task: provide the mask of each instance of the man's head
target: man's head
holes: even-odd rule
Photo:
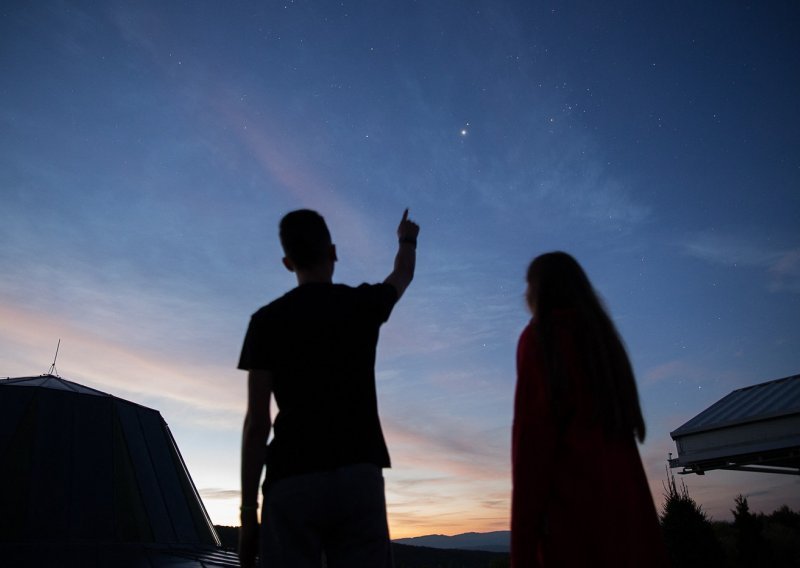
[[[323,217],[314,211],[306,209],[292,211],[285,215],[280,223],[279,236],[286,257],[283,261],[290,270],[311,270],[319,267],[330,261],[336,261],[335,250],[331,241],[331,237]]]

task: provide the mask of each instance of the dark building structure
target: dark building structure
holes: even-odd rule
[[[192,567],[239,566],[236,554],[219,548],[219,540],[166,422],[157,411],[51,375],[0,380],[0,566],[119,567]]]
[[[696,473],[701,475],[710,470],[720,469],[800,475],[800,375],[796,375],[735,390],[681,426],[670,434],[678,449],[678,457],[670,460],[670,468],[683,467],[682,473]]]

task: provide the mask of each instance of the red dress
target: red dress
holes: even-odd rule
[[[513,470],[511,568],[525,568],[542,566],[587,567],[662,567],[668,565],[656,512],[633,434],[610,438],[592,418],[592,398],[581,381],[576,349],[572,346],[569,316],[559,322],[556,338],[560,352],[569,354],[565,362],[574,414],[564,431],[558,432],[549,400],[549,388],[544,369],[545,363],[533,322],[523,331],[518,344],[517,363],[518,371],[512,444],[512,461]]]

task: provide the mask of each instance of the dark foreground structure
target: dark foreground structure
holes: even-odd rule
[[[669,461],[671,468],[683,467],[682,473],[694,473],[702,475],[707,471],[720,469],[800,475],[800,374],[739,389],[731,393],[681,426],[670,434],[677,446],[678,457]]]
[[[201,567],[238,566],[237,556],[218,547],[220,542],[165,421],[157,411],[51,375],[0,380],[0,565],[7,567],[163,567]]]

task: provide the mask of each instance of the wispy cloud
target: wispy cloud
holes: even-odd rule
[[[456,498],[443,499],[436,503],[415,503],[408,505],[396,505],[389,501],[387,506],[392,538],[404,538],[435,533],[452,535],[467,532],[484,532],[509,529],[509,514],[508,505],[492,510],[478,499],[470,500],[469,495],[463,495]]]
[[[497,404],[511,406],[502,391],[483,382],[480,373],[463,371],[429,378],[425,387],[429,395],[423,401],[416,397],[383,409],[383,423],[393,462],[393,469],[387,473],[387,491],[394,536],[414,536],[434,531],[452,534],[473,530],[497,530],[507,528],[510,492],[510,425],[496,425]],[[493,417],[488,420],[481,416],[483,410]]]
[[[386,471],[387,502],[393,537],[416,536],[433,532],[451,534],[472,531],[502,530],[508,528],[510,494],[510,479],[480,482],[458,476],[426,477],[413,478],[414,472],[404,468],[397,467]]]
[[[783,252],[780,258],[768,267],[770,274],[772,278],[770,286],[773,291],[787,290],[795,293],[800,292],[800,247],[791,250]]]
[[[144,51],[153,61],[162,62],[165,56],[170,54],[160,42],[166,35],[168,31],[164,21],[155,11],[149,10],[142,4],[133,4],[116,1],[108,5],[107,13],[110,20],[115,25],[121,36],[126,42]]]
[[[617,179],[603,166],[603,160],[599,150],[595,149],[590,136],[576,136],[555,156],[551,157],[549,165],[544,163],[543,174],[531,191],[542,199],[553,203],[556,207],[565,210],[575,218],[588,220],[600,225],[621,229],[627,229],[639,225],[651,216],[652,210],[650,206],[636,199],[631,187],[627,187],[623,180]]]
[[[749,239],[734,235],[705,232],[696,235],[682,242],[681,246],[686,254],[711,263],[732,267],[756,268],[766,271],[768,279],[768,286],[771,291],[786,291],[800,294],[800,246],[777,246],[767,243],[760,239]]]
[[[698,365],[683,359],[677,359],[662,363],[650,368],[646,369],[642,375],[641,380],[644,386],[654,385],[664,381],[691,382],[695,382],[703,380],[708,380],[711,372],[709,369],[699,367]]]
[[[383,251],[376,246],[371,218],[348,198],[348,192],[337,187],[329,174],[320,172],[320,164],[336,163],[331,153],[335,143],[325,129],[320,129],[313,138],[300,131],[292,116],[285,116],[285,100],[273,100],[266,94],[246,96],[254,88],[245,81],[220,81],[218,76],[210,76],[208,69],[197,65],[181,65],[180,81],[176,75],[177,54],[173,57],[173,38],[169,37],[167,24],[158,13],[141,6],[116,3],[108,14],[124,40],[136,46],[169,83],[173,85],[172,91],[180,94],[181,100],[190,100],[198,110],[197,119],[209,127],[199,138],[215,149],[215,157],[223,154],[231,157],[228,166],[235,169],[252,159],[260,168],[264,179],[258,184],[264,192],[277,192],[286,208],[308,207],[319,211],[328,219],[337,242],[345,243],[357,263],[373,264]],[[303,125],[313,122],[306,116]]]
[[[218,428],[224,423],[231,429],[239,427],[244,408],[244,382],[234,380],[236,370],[207,364],[196,364],[118,342],[101,329],[94,332],[79,328],[66,320],[7,305],[0,305],[0,319],[5,323],[0,330],[1,345],[0,358],[5,361],[12,360],[25,368],[20,375],[34,375],[45,370],[46,363],[40,359],[43,347],[40,342],[42,337],[62,338],[62,351],[57,368],[64,371],[65,378],[87,383],[91,386],[117,396],[125,397],[134,396],[136,401],[147,405],[151,401],[168,401],[192,408],[199,414],[196,426]],[[46,348],[49,363],[51,345]]]
[[[203,499],[216,500],[223,500],[238,499],[241,494],[241,490],[213,488],[202,488],[197,491]]]
[[[405,429],[390,421],[386,421],[387,437],[392,447],[396,462],[404,468],[413,468],[432,473],[455,477],[472,481],[504,479],[509,473],[509,455],[508,444],[503,444],[497,436],[483,432],[471,431],[458,423],[460,429],[445,430],[441,428],[426,432],[414,431]]]
[[[335,230],[334,239],[347,244],[356,256],[367,262],[379,257],[372,234],[369,218],[347,200],[343,192],[334,187],[333,183],[315,172],[315,164],[319,163],[321,157],[310,155],[300,142],[289,134],[290,129],[260,112],[247,111],[232,101],[239,101],[234,93],[228,91],[216,94],[208,101],[218,112],[225,122],[225,127],[234,133],[252,158],[257,162],[273,183],[268,185],[286,193],[294,207],[305,207],[317,210],[327,217],[330,226]]]

